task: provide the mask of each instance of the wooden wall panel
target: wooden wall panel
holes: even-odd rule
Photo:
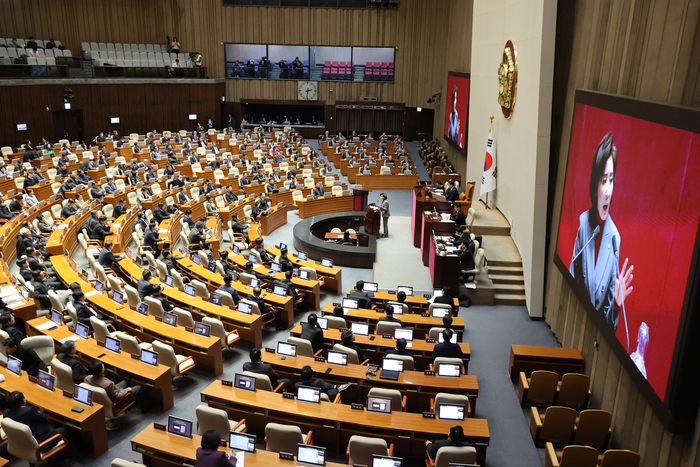
[[[565,96],[565,104],[553,106],[553,139],[559,143],[552,148],[554,175],[550,184],[550,195],[553,199],[550,238],[556,240],[576,89],[588,89],[680,105],[700,106],[700,33],[698,26],[700,15],[700,2],[689,0],[636,0],[628,2],[616,2],[608,0],[577,0],[575,5],[565,0],[559,2],[560,8],[575,8],[573,23],[573,40],[568,53],[558,54],[555,69],[564,67],[566,79],[555,83],[555,95]],[[551,240],[547,263],[546,320],[564,347],[578,347],[586,359],[586,371],[592,378],[592,404],[613,412],[613,445],[640,452],[643,466],[668,467],[674,466],[689,467],[700,465],[698,450],[699,427],[693,435],[675,435],[664,430],[660,421],[610,348],[552,261],[557,242]],[[557,121],[561,122],[561,130],[554,126]],[[592,343],[598,340],[598,350]]]

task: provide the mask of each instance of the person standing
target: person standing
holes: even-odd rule
[[[382,220],[384,233],[380,237],[388,237],[388,219],[390,216],[389,204],[387,200],[387,195],[384,193],[380,193],[380,200],[379,204],[381,209]]]

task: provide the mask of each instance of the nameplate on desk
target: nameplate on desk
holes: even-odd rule
[[[162,317],[160,317],[156,316],[155,319],[158,322],[162,322],[162,320],[163,322]]]
[[[167,425],[155,422],[153,424],[153,428],[157,430],[166,431],[166,426]]]
[[[64,397],[71,398],[72,400],[73,396],[73,393],[69,392],[70,391],[63,390],[62,393]]]
[[[294,394],[292,393],[287,393],[285,392],[281,395],[283,395],[283,398],[288,399],[294,400],[295,398]]]
[[[265,351],[268,353],[272,353],[272,354],[276,353],[275,349],[273,348],[265,347]]]
[[[428,313],[422,313],[421,316],[424,317],[430,317],[430,314]]]
[[[427,338],[426,341],[426,343],[434,343],[437,341],[433,338]]]
[[[424,417],[422,418],[427,418],[434,419],[436,414],[431,412],[423,412],[422,416]]]
[[[290,453],[279,452],[279,459],[284,460],[288,460],[293,461],[294,459],[294,455]]]
[[[424,375],[433,376],[435,376],[436,372],[433,370],[425,370],[424,373]]]
[[[28,378],[29,382],[36,384],[38,382],[38,378],[30,375],[28,375]]]
[[[339,332],[342,333],[348,331],[348,329],[346,328],[339,328]]]
[[[394,337],[390,334],[382,334],[382,338],[392,338]]]
[[[101,341],[98,340],[96,341],[98,346],[103,347],[105,347],[105,343]]]
[[[351,405],[351,409],[356,410],[364,410],[364,406],[361,404],[352,403]]]
[[[325,362],[324,357],[320,356],[315,356],[315,361],[320,362]]]
[[[140,355],[136,354],[130,354],[131,358],[136,360],[140,360]]]
[[[233,386],[233,382],[229,380],[221,380],[222,386],[234,387]]]
[[[396,291],[394,290],[390,290],[389,289],[388,294],[395,295],[396,293]]]
[[[194,329],[190,327],[185,327],[185,331],[188,332],[193,333],[194,331]]]
[[[332,305],[335,307],[336,306],[340,307],[341,305],[341,303],[335,303],[335,301]]]

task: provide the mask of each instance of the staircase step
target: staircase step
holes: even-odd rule
[[[494,304],[499,305],[507,305],[524,306],[526,303],[526,299],[525,295],[518,295],[504,294],[494,293]]]
[[[495,274],[500,275],[523,275],[523,270],[522,266],[504,266],[494,265],[490,260],[488,263],[489,275]]]
[[[494,284],[509,284],[524,285],[524,277],[521,275],[494,275],[489,269],[489,276]]]
[[[488,260],[488,262],[489,270],[492,266],[503,267],[520,267],[522,270],[522,261],[515,261],[493,260]]]
[[[494,292],[497,294],[520,295],[524,295],[524,285],[520,284],[495,284],[494,287],[495,287]]]

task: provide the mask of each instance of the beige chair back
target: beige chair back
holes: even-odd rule
[[[51,360],[51,366],[54,371],[56,375],[56,379],[55,384],[58,389],[64,390],[72,393],[74,390],[74,381],[72,378],[72,369],[70,366],[63,363],[56,358]]]
[[[164,310],[160,301],[153,298],[149,296],[144,297],[144,301],[148,306],[148,313],[156,317],[163,318]]]
[[[460,370],[463,375],[464,373],[464,362],[459,358],[442,357],[438,357],[434,359],[433,365],[433,369],[437,372],[439,368],[439,364],[442,363],[459,364],[461,369]]]
[[[8,452],[12,455],[33,464],[38,464],[39,460],[36,456],[36,451],[38,444],[37,440],[33,436],[30,429],[26,424],[20,423],[8,418],[3,418],[2,425],[4,431],[7,436],[8,443],[7,448]]]
[[[261,313],[259,307],[257,303],[247,299],[241,299],[239,303],[244,303],[248,304],[251,308],[252,312],[252,314],[255,314],[260,315]]]
[[[177,376],[178,360],[174,351],[173,347],[167,344],[162,343],[157,340],[152,341],[153,346],[152,350],[158,354],[158,363],[171,367],[171,373],[173,376]],[[149,312],[150,310],[150,304],[149,306]]]
[[[113,403],[106,392],[102,387],[85,383],[80,383],[79,387],[85,388],[92,391],[93,398],[93,402],[103,406],[105,418],[109,419],[113,419],[117,417],[113,410]]]
[[[312,344],[309,340],[290,336],[287,338],[287,342],[291,344],[297,344],[297,356],[302,356],[313,357],[314,355]]]
[[[107,326],[103,321],[92,315],[89,320],[92,326],[94,334],[94,338],[99,341],[104,343],[106,341],[106,337],[111,335]]]
[[[385,355],[385,358],[393,359],[398,360],[403,360],[403,367],[404,371],[410,371],[414,370],[415,366],[414,360],[412,356],[408,355],[388,354],[390,355]]]
[[[386,398],[390,398],[392,401],[392,412],[402,412],[402,395],[400,391],[395,389],[375,388],[371,388],[369,391],[368,396],[382,397]]]
[[[448,447],[442,447],[438,452],[435,459],[435,467],[447,467],[451,464],[457,463],[470,464],[476,464],[476,449],[470,446],[468,447],[464,446],[458,447],[446,446]]]
[[[267,451],[276,452],[285,452],[296,453],[298,444],[304,442],[304,438],[300,428],[297,426],[284,425],[275,423],[268,423],[265,428],[265,437],[267,441],[266,448]]]
[[[402,327],[401,323],[382,321],[377,323],[375,333],[378,335],[389,334],[394,335],[394,330]]]
[[[210,430],[215,430],[225,438],[226,438],[232,427],[227,414],[224,410],[214,408],[203,405],[199,405],[196,409],[196,415],[198,423],[198,434],[201,435]]]
[[[123,332],[116,331],[114,337],[120,340],[121,350],[128,353],[135,355],[140,355],[142,348],[136,338]]]
[[[333,347],[334,351],[346,353],[348,354],[348,360],[347,358],[349,364],[360,364],[360,362],[356,351],[341,344],[337,343]]]
[[[268,391],[272,392],[274,388],[273,387],[271,382],[268,376],[261,374],[248,371],[245,371],[241,374],[248,376],[256,378],[256,390],[260,389],[261,390]]]
[[[131,308],[135,308],[140,302],[140,300],[137,289],[127,283],[123,288],[126,294],[127,302]]]
[[[219,338],[223,349],[232,343],[236,336],[235,334],[229,337],[225,329],[223,323],[219,319],[205,316],[203,317],[201,323],[210,325],[210,335],[214,336]]]
[[[309,273],[309,280],[318,280],[318,278],[316,270],[312,268],[306,267],[300,267],[299,270],[301,271],[305,271]]]
[[[136,463],[132,461],[128,461],[118,458],[116,458],[112,460],[111,465],[110,467],[146,467],[146,465],[144,464]]]
[[[348,465],[361,465],[372,466],[373,456],[374,455],[388,456],[388,449],[386,441],[380,438],[373,438],[356,435],[350,437],[348,445]]]
[[[429,329],[428,338],[438,340],[440,334],[446,329],[443,327],[433,327]]]
[[[45,335],[39,335],[24,338],[20,344],[23,346],[31,348],[36,352],[39,357],[47,366],[51,366],[51,361],[55,352],[55,347],[53,338]]]
[[[454,394],[444,392],[440,392],[435,395],[434,402],[434,409],[435,413],[439,413],[439,404],[448,404],[465,405],[465,412],[470,413],[470,403],[468,397],[464,395]]]
[[[177,308],[175,308],[171,311],[177,316],[177,324],[185,327],[194,328],[195,324],[194,320],[190,311]]]
[[[323,317],[327,319],[328,329],[348,329],[347,323],[344,318],[339,317],[330,315],[326,315]]]
[[[234,307],[235,303],[230,293],[220,290],[216,289],[213,293],[222,297],[222,305],[225,306]]]

